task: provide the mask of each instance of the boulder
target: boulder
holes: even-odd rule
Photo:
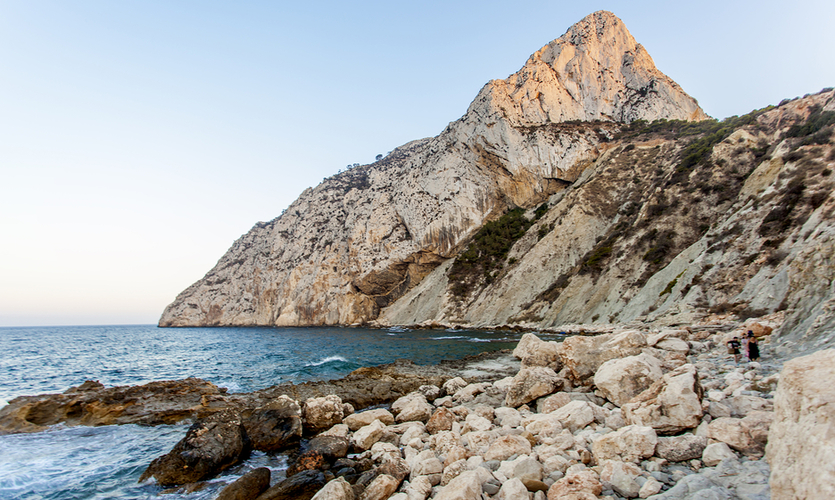
[[[497,431],[476,431],[465,434],[466,443],[467,441],[466,448],[474,455],[483,455],[494,441],[498,438]]]
[[[311,439],[308,443],[308,450],[320,453],[330,461],[346,457],[350,443],[348,439],[343,437],[337,436],[320,435]]]
[[[573,336],[565,339],[556,349],[563,364],[569,371],[572,378],[576,381],[581,383],[593,377],[598,368],[608,360],[641,354],[642,348],[647,347],[646,336],[638,331],[631,330],[623,332],[593,336]]]
[[[568,392],[559,392],[542,398],[537,401],[537,413],[549,413],[554,411],[571,402],[572,399]]]
[[[374,422],[361,428],[354,433],[351,438],[351,442],[357,447],[363,450],[369,450],[374,444],[380,440],[386,430],[386,425],[376,419]]]
[[[322,470],[328,462],[321,452],[308,450],[300,454],[296,458],[288,468],[286,472],[286,477],[291,477],[304,471],[315,470]]]
[[[333,426],[342,423],[344,416],[344,408],[340,397],[335,395],[328,395],[323,397],[316,397],[307,399],[304,404],[302,414],[305,429],[313,433],[317,433],[329,429]]]
[[[595,460],[599,463],[604,460],[615,459],[632,462],[637,462],[654,454],[658,439],[655,430],[651,427],[630,425],[613,432],[598,437],[592,443],[592,450]]]
[[[341,437],[348,438],[350,434],[350,430],[347,425],[343,424],[338,424],[325,431],[319,434],[319,436],[327,435],[330,436],[336,436]]]
[[[453,479],[445,486],[440,491],[434,498],[437,500],[481,500],[482,490],[482,483],[480,475],[477,471],[467,471],[462,473]]]
[[[701,459],[705,466],[709,467],[713,467],[717,465],[725,459],[736,459],[737,455],[733,452],[727,444],[723,442],[715,442],[717,443],[712,443],[706,446],[702,454]]]
[[[398,422],[407,422],[414,421],[427,422],[431,416],[434,410],[433,406],[427,402],[426,398],[421,392],[413,392],[396,400],[391,406],[391,410],[396,416],[395,420]]]
[[[301,437],[303,431],[300,406],[288,396],[281,396],[266,405],[251,411],[243,420],[243,424],[250,439],[254,449],[269,452],[281,450],[290,446],[297,444]]]
[[[483,456],[484,460],[497,460],[502,461],[514,455],[531,454],[531,443],[523,437],[516,435],[508,435],[496,439],[489,447]]]
[[[553,439],[561,433],[563,429],[562,419],[552,413],[550,414],[533,414],[524,418],[522,424],[526,430],[535,436],[538,441],[545,442],[549,439]]]
[[[448,409],[443,407],[436,409],[426,424],[426,431],[431,434],[435,434],[441,431],[448,431],[452,429],[452,425],[456,420],[455,414]]]
[[[610,360],[600,366],[594,376],[594,383],[603,393],[606,398],[617,406],[621,406],[646,389],[653,383],[661,378],[663,374],[660,360],[644,352],[636,356]]]
[[[681,462],[701,458],[705,449],[708,444],[708,439],[704,437],[691,434],[684,434],[679,436],[665,437],[659,437],[656,447],[656,456],[663,458],[671,462]]]
[[[354,500],[355,496],[351,486],[343,477],[339,477],[330,481],[312,497],[312,500]]]
[[[606,460],[599,464],[599,469],[600,481],[604,488],[612,489],[622,496],[629,498],[637,497],[641,486],[636,479],[642,476],[642,470],[637,465],[616,460]]]
[[[523,483],[527,484],[536,481],[541,481],[543,477],[543,466],[539,461],[529,457],[520,457],[513,463],[511,474],[507,477],[512,477],[520,479]]]
[[[415,457],[411,464],[411,478],[414,478],[418,476],[425,476],[442,473],[444,468],[442,462],[437,457],[434,451],[430,449],[421,452]]]
[[[548,367],[556,371],[561,370],[561,364],[557,349],[558,343],[543,341],[532,333],[526,333],[522,337],[513,352],[513,356],[521,360],[521,364],[522,368],[538,366]]]
[[[472,383],[474,384],[469,384],[455,392],[452,397],[457,403],[464,403],[473,401],[477,395],[486,391],[493,384],[487,383]]]
[[[761,337],[770,335],[773,331],[772,327],[760,324],[761,323],[754,323],[749,325],[745,331],[752,331],[755,337]]]
[[[591,404],[585,401],[573,401],[549,414],[558,420],[564,428],[569,429],[572,433],[579,429],[583,428],[591,423],[595,420],[595,414]]]
[[[648,498],[660,492],[663,486],[663,484],[652,476],[650,476],[641,487],[637,495],[641,498]]]
[[[161,486],[171,486],[189,483],[207,479],[247,458],[251,450],[251,445],[239,414],[231,410],[223,410],[193,424],[186,433],[185,437],[175,445],[169,453],[153,460],[138,480],[142,482],[153,476]]]
[[[528,490],[524,483],[519,478],[512,478],[503,483],[496,496],[497,500],[519,500],[528,498]]]
[[[468,469],[468,465],[466,459],[460,459],[453,462],[448,465],[445,465],[444,467],[440,484],[441,486],[445,486],[453,479]]]
[[[730,402],[734,416],[743,417],[752,411],[773,411],[773,402],[769,400],[760,397],[747,395],[739,395],[733,397]]]
[[[514,428],[522,424],[522,417],[519,411],[513,408],[505,407],[500,407],[495,409],[495,419],[499,426]]]
[[[224,488],[214,500],[248,500],[253,499],[269,488],[271,474],[270,469],[262,467],[251,470]]]
[[[835,498],[835,383],[835,349],[826,349],[808,356],[799,357],[786,363],[781,373],[774,401],[774,420],[769,433],[766,455],[771,468],[770,484],[773,498]]]
[[[635,425],[652,426],[659,434],[674,434],[698,426],[703,415],[701,403],[702,389],[699,383],[698,373],[693,365],[686,364],[666,374],[662,378],[622,407],[626,422]]]
[[[514,378],[510,388],[507,393],[505,400],[506,406],[512,407],[516,407],[534,400],[542,396],[552,393],[560,387],[560,380],[556,373],[553,369],[546,367],[532,367],[530,368],[522,368]]]
[[[597,498],[602,492],[603,487],[597,475],[592,470],[583,470],[567,475],[554,483],[549,489],[547,493],[547,500],[597,500]]]
[[[709,438],[726,443],[732,448],[746,455],[761,455],[765,450],[766,443],[768,439],[768,433],[773,417],[773,412],[752,411],[742,419],[729,417],[719,418],[711,421],[708,426]]]
[[[399,485],[399,481],[393,477],[387,474],[380,474],[368,485],[360,496],[358,500],[386,500],[393,494]]]
[[[441,389],[437,385],[433,385],[422,385],[417,389],[426,397],[427,401],[433,401],[441,396]]]
[[[395,419],[391,412],[385,409],[379,408],[351,414],[342,419],[342,423],[348,426],[351,431],[355,431],[371,423],[375,420],[379,420],[386,425],[392,425],[395,423]]]
[[[454,377],[454,378],[447,380],[442,386],[443,393],[450,396],[454,394],[459,390],[467,386],[468,384],[463,378],[459,377]]]
[[[256,498],[256,500],[309,500],[320,490],[324,487],[326,483],[324,474],[320,471],[316,470],[306,470],[284,480],[272,486]]]
[[[657,342],[654,346],[655,348],[684,354],[686,355],[690,349],[689,344],[685,341],[681,339],[672,337],[668,337],[664,339]]]
[[[411,479],[408,485],[405,489],[405,492],[408,496],[408,500],[424,500],[428,497],[432,490],[432,485],[430,479],[426,476],[418,476],[418,477]]]

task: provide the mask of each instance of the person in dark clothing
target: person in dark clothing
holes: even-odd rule
[[[758,361],[760,356],[758,342],[757,338],[751,335],[748,341],[748,357],[750,361]]]
[[[741,361],[741,353],[740,349],[741,347],[741,343],[738,336],[733,338],[733,339],[727,342],[728,349],[728,353],[733,355],[734,359],[737,364]]]

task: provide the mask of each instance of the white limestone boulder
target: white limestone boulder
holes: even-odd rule
[[[522,368],[538,366],[546,366],[558,372],[561,368],[561,362],[557,351],[558,343],[543,341],[532,333],[526,333],[522,337],[513,352],[513,356],[521,360]]]
[[[642,353],[635,356],[610,360],[600,366],[594,376],[594,383],[603,393],[606,398],[617,406],[621,406],[646,389],[653,383],[659,380],[663,375],[661,361],[657,358],[646,353]]]
[[[390,410],[396,415],[395,420],[398,422],[410,422],[412,421],[427,422],[431,416],[435,407],[428,403],[424,394],[417,392],[413,392],[400,398],[393,403]]]
[[[703,413],[701,402],[702,391],[699,381],[698,374],[694,366],[690,364],[686,364],[666,374],[646,390],[621,407],[627,423],[634,425],[652,426],[659,434],[675,434],[688,429],[694,428],[700,424]]]
[[[525,368],[521,369],[514,378],[510,388],[507,393],[505,400],[506,406],[515,408],[538,398],[552,393],[560,387],[560,380],[557,374],[552,368],[538,366],[537,367]]]
[[[569,369],[572,378],[576,381],[583,382],[592,378],[599,367],[607,361],[640,354],[642,349],[647,346],[646,336],[638,331],[629,330],[623,332],[593,336],[575,336],[565,339],[558,347],[558,354],[564,366]]]
[[[572,433],[587,426],[595,420],[595,413],[591,404],[585,401],[573,401],[549,414],[558,420],[564,428],[569,429]]]
[[[774,411],[774,421],[770,430],[766,454],[771,468],[770,484],[773,498],[835,498],[835,382],[835,350],[828,349],[787,362],[781,374],[775,396]]]
[[[592,450],[595,460],[599,463],[605,460],[619,460],[633,462],[638,462],[642,459],[653,456],[658,440],[655,430],[651,427],[630,425],[613,432],[595,438],[592,443]]]
[[[340,397],[335,395],[329,395],[322,397],[316,397],[307,399],[304,404],[302,410],[302,417],[305,429],[311,432],[320,432],[329,429],[335,425],[342,423],[344,416],[344,408]]]
[[[636,480],[642,475],[642,469],[636,465],[632,463],[615,460],[604,460],[599,466],[600,481],[604,488],[611,488],[622,496],[629,498],[637,497],[641,486]]]
[[[351,431],[355,431],[371,423],[375,420],[379,420],[386,425],[393,425],[395,421],[394,417],[388,410],[380,408],[351,414],[344,418],[343,417],[342,423],[348,426]]]

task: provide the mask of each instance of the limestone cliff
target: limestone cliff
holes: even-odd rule
[[[344,172],[303,193],[278,219],[258,225],[237,241],[205,277],[181,293],[162,315],[160,326],[352,324],[374,320],[387,307],[423,281],[440,264],[454,258],[485,222],[499,217],[512,206],[534,207],[574,182],[600,154],[600,143],[609,140],[619,124],[634,121],[664,119],[699,120],[706,117],[695,101],[655,68],[651,59],[614,14],[597,11],[570,28],[566,34],[535,53],[521,70],[505,80],[488,82],[462,118],[450,124],[439,136],[406,144],[381,161]],[[577,121],[594,122],[593,126],[578,125]]]
[[[743,317],[785,311],[787,318],[780,332],[784,346],[794,354],[835,345],[832,329],[835,324],[835,201],[833,130],[835,122],[835,90],[828,90],[721,122],[684,123],[660,122],[622,127],[618,138],[598,145],[599,155],[568,188],[550,197],[544,209],[527,211],[532,224],[495,267],[484,266],[490,252],[482,250],[481,260],[469,264],[465,256],[479,247],[480,233],[468,250],[436,270],[380,315],[378,324],[432,324],[473,326],[514,325],[541,328],[573,323],[626,323],[637,320],[665,324],[690,323],[714,314],[735,314]]]

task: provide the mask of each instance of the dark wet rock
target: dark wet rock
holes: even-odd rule
[[[272,401],[267,405],[248,412],[243,421],[244,425],[251,440],[254,449],[264,451],[277,451],[298,444],[303,432],[300,408],[296,402],[286,397],[281,397]]]
[[[226,410],[214,414],[193,424],[187,432],[185,437],[167,454],[153,460],[140,478],[140,483],[152,477],[162,486],[174,486],[203,480],[212,477],[223,470],[238,463],[249,456],[251,444],[237,412]]]
[[[224,488],[216,498],[215,500],[250,500],[254,499],[269,488],[271,473],[268,468],[261,467],[248,472]]]
[[[88,381],[61,394],[16,397],[0,410],[0,434],[43,431],[47,426],[58,424],[95,426],[132,423],[146,425],[174,424],[186,419],[203,418],[220,409],[229,405],[222,389],[204,380],[193,378],[183,380],[151,382],[145,385],[104,388],[100,383]]]
[[[255,499],[258,500],[308,500],[314,496],[326,483],[325,475],[321,471],[313,470],[308,470],[299,473],[282,481],[271,487]]]
[[[349,445],[349,439],[337,436],[318,436],[308,441],[308,450],[315,451],[320,453],[328,460],[333,461],[347,456]]]
[[[186,419],[198,420],[224,409],[232,409],[240,412],[256,440],[258,449],[281,448],[295,439],[296,429],[295,419],[282,409],[276,413],[269,412],[277,399],[285,395],[297,401],[304,401],[310,398],[336,395],[355,409],[387,404],[426,385],[440,386],[448,379],[463,375],[470,382],[494,381],[515,374],[520,364],[508,351],[496,351],[426,366],[403,360],[375,367],[361,368],[338,380],[309,382],[300,384],[284,384],[251,393],[228,394],[226,390],[204,380],[192,378],[182,380],[153,382],[145,385],[104,388],[99,383],[89,381],[62,394],[23,396],[14,399],[0,410],[0,434],[43,431],[47,426],[63,423],[70,426],[81,425],[95,426],[121,424],[157,425],[174,424]],[[278,436],[270,438],[270,425]]]

